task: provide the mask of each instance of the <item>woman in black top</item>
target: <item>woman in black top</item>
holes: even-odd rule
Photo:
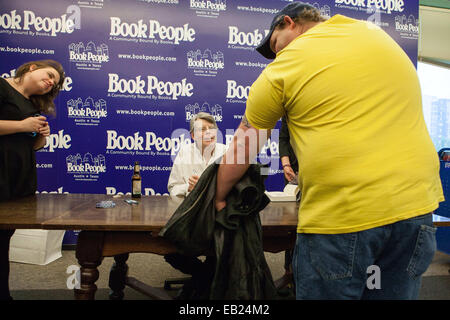
[[[283,170],[284,175],[284,179],[285,185],[291,182],[297,185],[298,173],[298,161],[295,154],[293,149],[290,143],[290,136],[287,124],[287,121],[285,117],[282,117],[282,122],[279,137],[279,154]],[[293,250],[285,250],[285,274],[283,278],[283,282],[280,284],[282,288],[283,287],[292,282],[292,270],[291,266],[293,253]]]
[[[298,172],[298,162],[296,156],[292,147],[290,143],[290,135],[288,129],[287,122],[285,117],[282,118],[282,123],[279,136],[279,154],[283,170],[284,176],[285,185],[289,183],[289,182],[293,182],[297,183],[298,182],[293,180],[296,179]]]
[[[25,63],[17,69],[14,78],[0,79],[0,201],[8,200],[34,194],[37,187],[35,152],[46,144],[46,137],[50,135],[50,129],[45,117],[40,113],[54,114],[55,106],[53,100],[58,94],[64,80],[64,72],[60,63],[52,60],[43,60]],[[9,247],[10,239],[15,230],[0,230],[0,300],[10,299],[8,280],[9,276]]]

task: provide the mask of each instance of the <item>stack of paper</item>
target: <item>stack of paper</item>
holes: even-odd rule
[[[296,196],[298,192],[298,186],[293,184],[287,184],[282,192],[278,191],[265,191],[266,195],[268,196],[270,200],[274,202],[279,201],[296,201]]]

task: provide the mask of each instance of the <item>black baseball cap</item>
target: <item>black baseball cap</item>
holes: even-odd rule
[[[276,26],[283,20],[284,16],[288,16],[293,19],[297,17],[304,9],[311,9],[315,10],[316,8],[308,4],[301,2],[294,2],[289,4],[279,11],[275,16],[272,21],[269,32],[266,37],[262,40],[260,44],[256,49],[258,52],[268,59],[274,59],[277,55],[270,49],[270,39]]]

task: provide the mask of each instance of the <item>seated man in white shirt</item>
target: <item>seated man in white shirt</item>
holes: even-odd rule
[[[225,145],[217,142],[217,125],[213,116],[204,112],[199,112],[190,121],[190,133],[194,143],[182,145],[175,159],[168,182],[168,190],[171,196],[185,196],[191,192],[195,186],[202,172],[211,164],[225,153],[226,149]],[[182,255],[178,253],[164,255],[165,260],[173,267],[183,272],[183,273],[192,275],[192,279],[186,282],[176,298],[177,299],[190,299],[202,297],[208,288],[204,287],[209,284],[211,279],[204,275],[211,275],[215,267],[215,261],[214,257],[206,257],[205,263],[195,257]]]
[[[180,149],[175,159],[168,182],[168,190],[171,196],[186,196],[194,187],[203,171],[217,159],[223,155],[226,149],[225,145],[217,142],[217,125],[213,116],[205,112],[198,112],[190,121],[190,133],[194,143],[188,144],[183,144]]]

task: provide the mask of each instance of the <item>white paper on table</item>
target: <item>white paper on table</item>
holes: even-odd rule
[[[266,195],[268,196],[270,200],[274,202],[281,201],[296,201],[296,196],[298,192],[298,185],[291,184],[287,184],[284,189],[283,191],[265,191]]]

